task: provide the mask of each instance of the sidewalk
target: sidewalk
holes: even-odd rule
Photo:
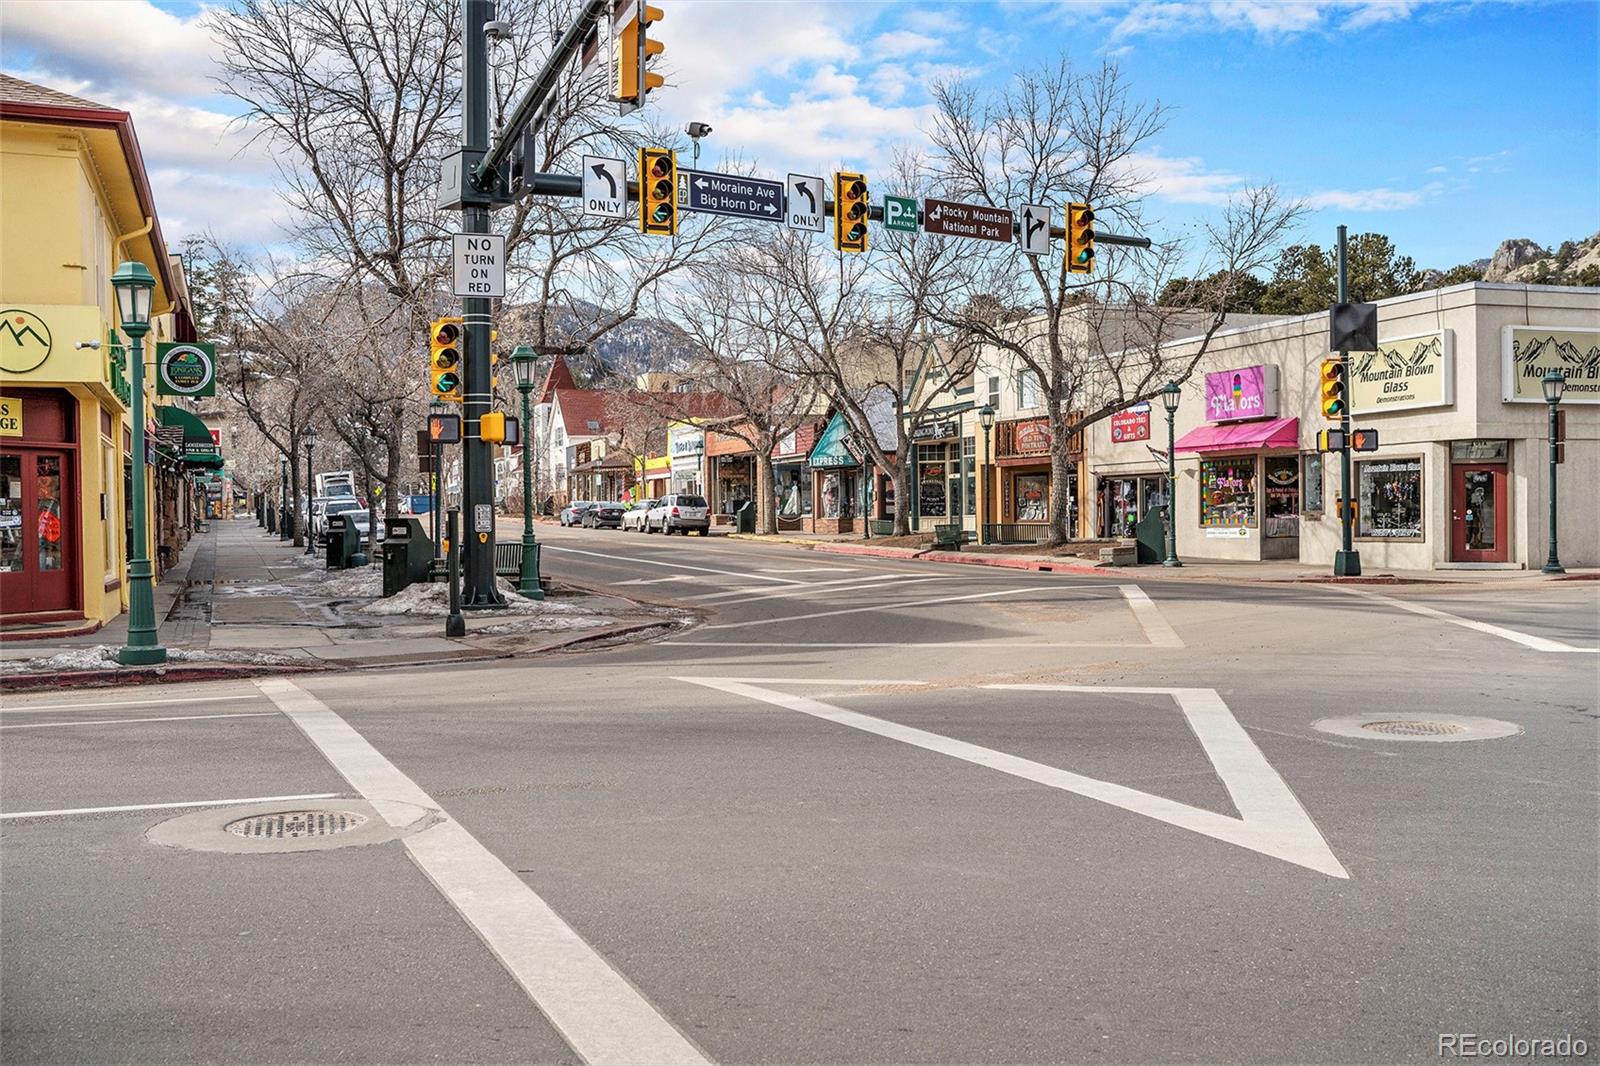
[[[192,538],[179,562],[155,587],[155,603],[161,643],[169,649],[169,664],[159,668],[124,668],[114,663],[115,650],[126,642],[127,614],[93,634],[0,644],[0,678],[7,690],[56,685],[209,678],[271,673],[520,657],[601,640],[619,639],[692,624],[694,615],[560,585],[539,603],[521,598],[504,582],[508,608],[465,613],[466,637],[445,638],[446,585],[414,585],[388,600],[381,598],[381,565],[328,573],[320,551],[311,555],[257,526],[251,518],[212,522],[208,530]]]
[[[1247,583],[1283,583],[1418,584],[1462,585],[1503,584],[1523,585],[1600,579],[1600,568],[1569,569],[1566,575],[1548,576],[1537,570],[1404,570],[1367,566],[1359,577],[1335,578],[1327,567],[1292,560],[1256,561],[1186,560],[1180,568],[1167,568],[1155,563],[1129,567],[1101,563],[1065,551],[1053,552],[1039,546],[995,547],[955,551],[908,546],[902,543],[880,544],[855,535],[799,534],[762,535],[733,533],[729,539],[796,545],[825,553],[972,565],[1046,572],[1084,573],[1107,576],[1136,573],[1141,579],[1162,578]]]

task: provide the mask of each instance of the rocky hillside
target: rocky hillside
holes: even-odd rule
[[[1493,282],[1504,281],[1543,284],[1600,286],[1600,232],[1582,240],[1564,242],[1554,250],[1544,248],[1524,237],[1503,241],[1490,259],[1482,262],[1483,280]]]

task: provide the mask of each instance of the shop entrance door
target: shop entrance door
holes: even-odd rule
[[[1457,464],[1452,466],[1452,560],[1460,562],[1507,562],[1509,557],[1506,530],[1506,499],[1507,467],[1502,464]]]
[[[70,455],[61,451],[29,449],[0,455],[0,601],[7,616],[75,612],[74,578],[76,574],[71,551],[78,532],[72,528],[72,497]]]

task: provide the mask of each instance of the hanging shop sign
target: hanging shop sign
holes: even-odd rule
[[[1279,393],[1278,369],[1276,365],[1256,365],[1236,369],[1207,373],[1205,381],[1206,414],[1211,423],[1221,423],[1278,417]]]
[[[927,422],[920,423],[913,427],[911,435],[913,440],[917,441],[949,439],[957,435],[959,428],[959,423],[955,420]]]
[[[177,343],[163,342],[156,345],[157,395],[162,396],[206,397],[215,396],[215,377],[216,365],[214,345],[201,343]]]
[[[686,460],[696,458],[705,452],[705,439],[703,430],[694,429],[692,430],[675,430],[670,433],[669,453],[672,460]]]
[[[1351,412],[1359,414],[1377,413],[1451,405],[1454,401],[1453,330],[1440,330],[1435,332],[1381,340],[1376,352],[1352,353],[1350,379]]]
[[[1560,403],[1600,404],[1600,327],[1569,326],[1556,328],[1533,326],[1508,326],[1503,328],[1502,351],[1502,370],[1503,398],[1506,402],[1545,403],[1541,380],[1548,370],[1557,370],[1565,376],[1565,387]]]
[[[1150,416],[1148,404],[1140,404],[1127,410],[1113,413],[1110,420],[1110,432],[1113,443],[1145,441],[1150,439]]]

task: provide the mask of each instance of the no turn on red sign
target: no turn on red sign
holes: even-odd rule
[[[923,201],[923,228],[927,233],[972,238],[1007,243],[1013,240],[1013,218],[1009,209],[947,201],[930,198]]]
[[[504,236],[489,234],[454,234],[453,239],[454,295],[464,297],[498,298],[505,296],[505,265]]]

